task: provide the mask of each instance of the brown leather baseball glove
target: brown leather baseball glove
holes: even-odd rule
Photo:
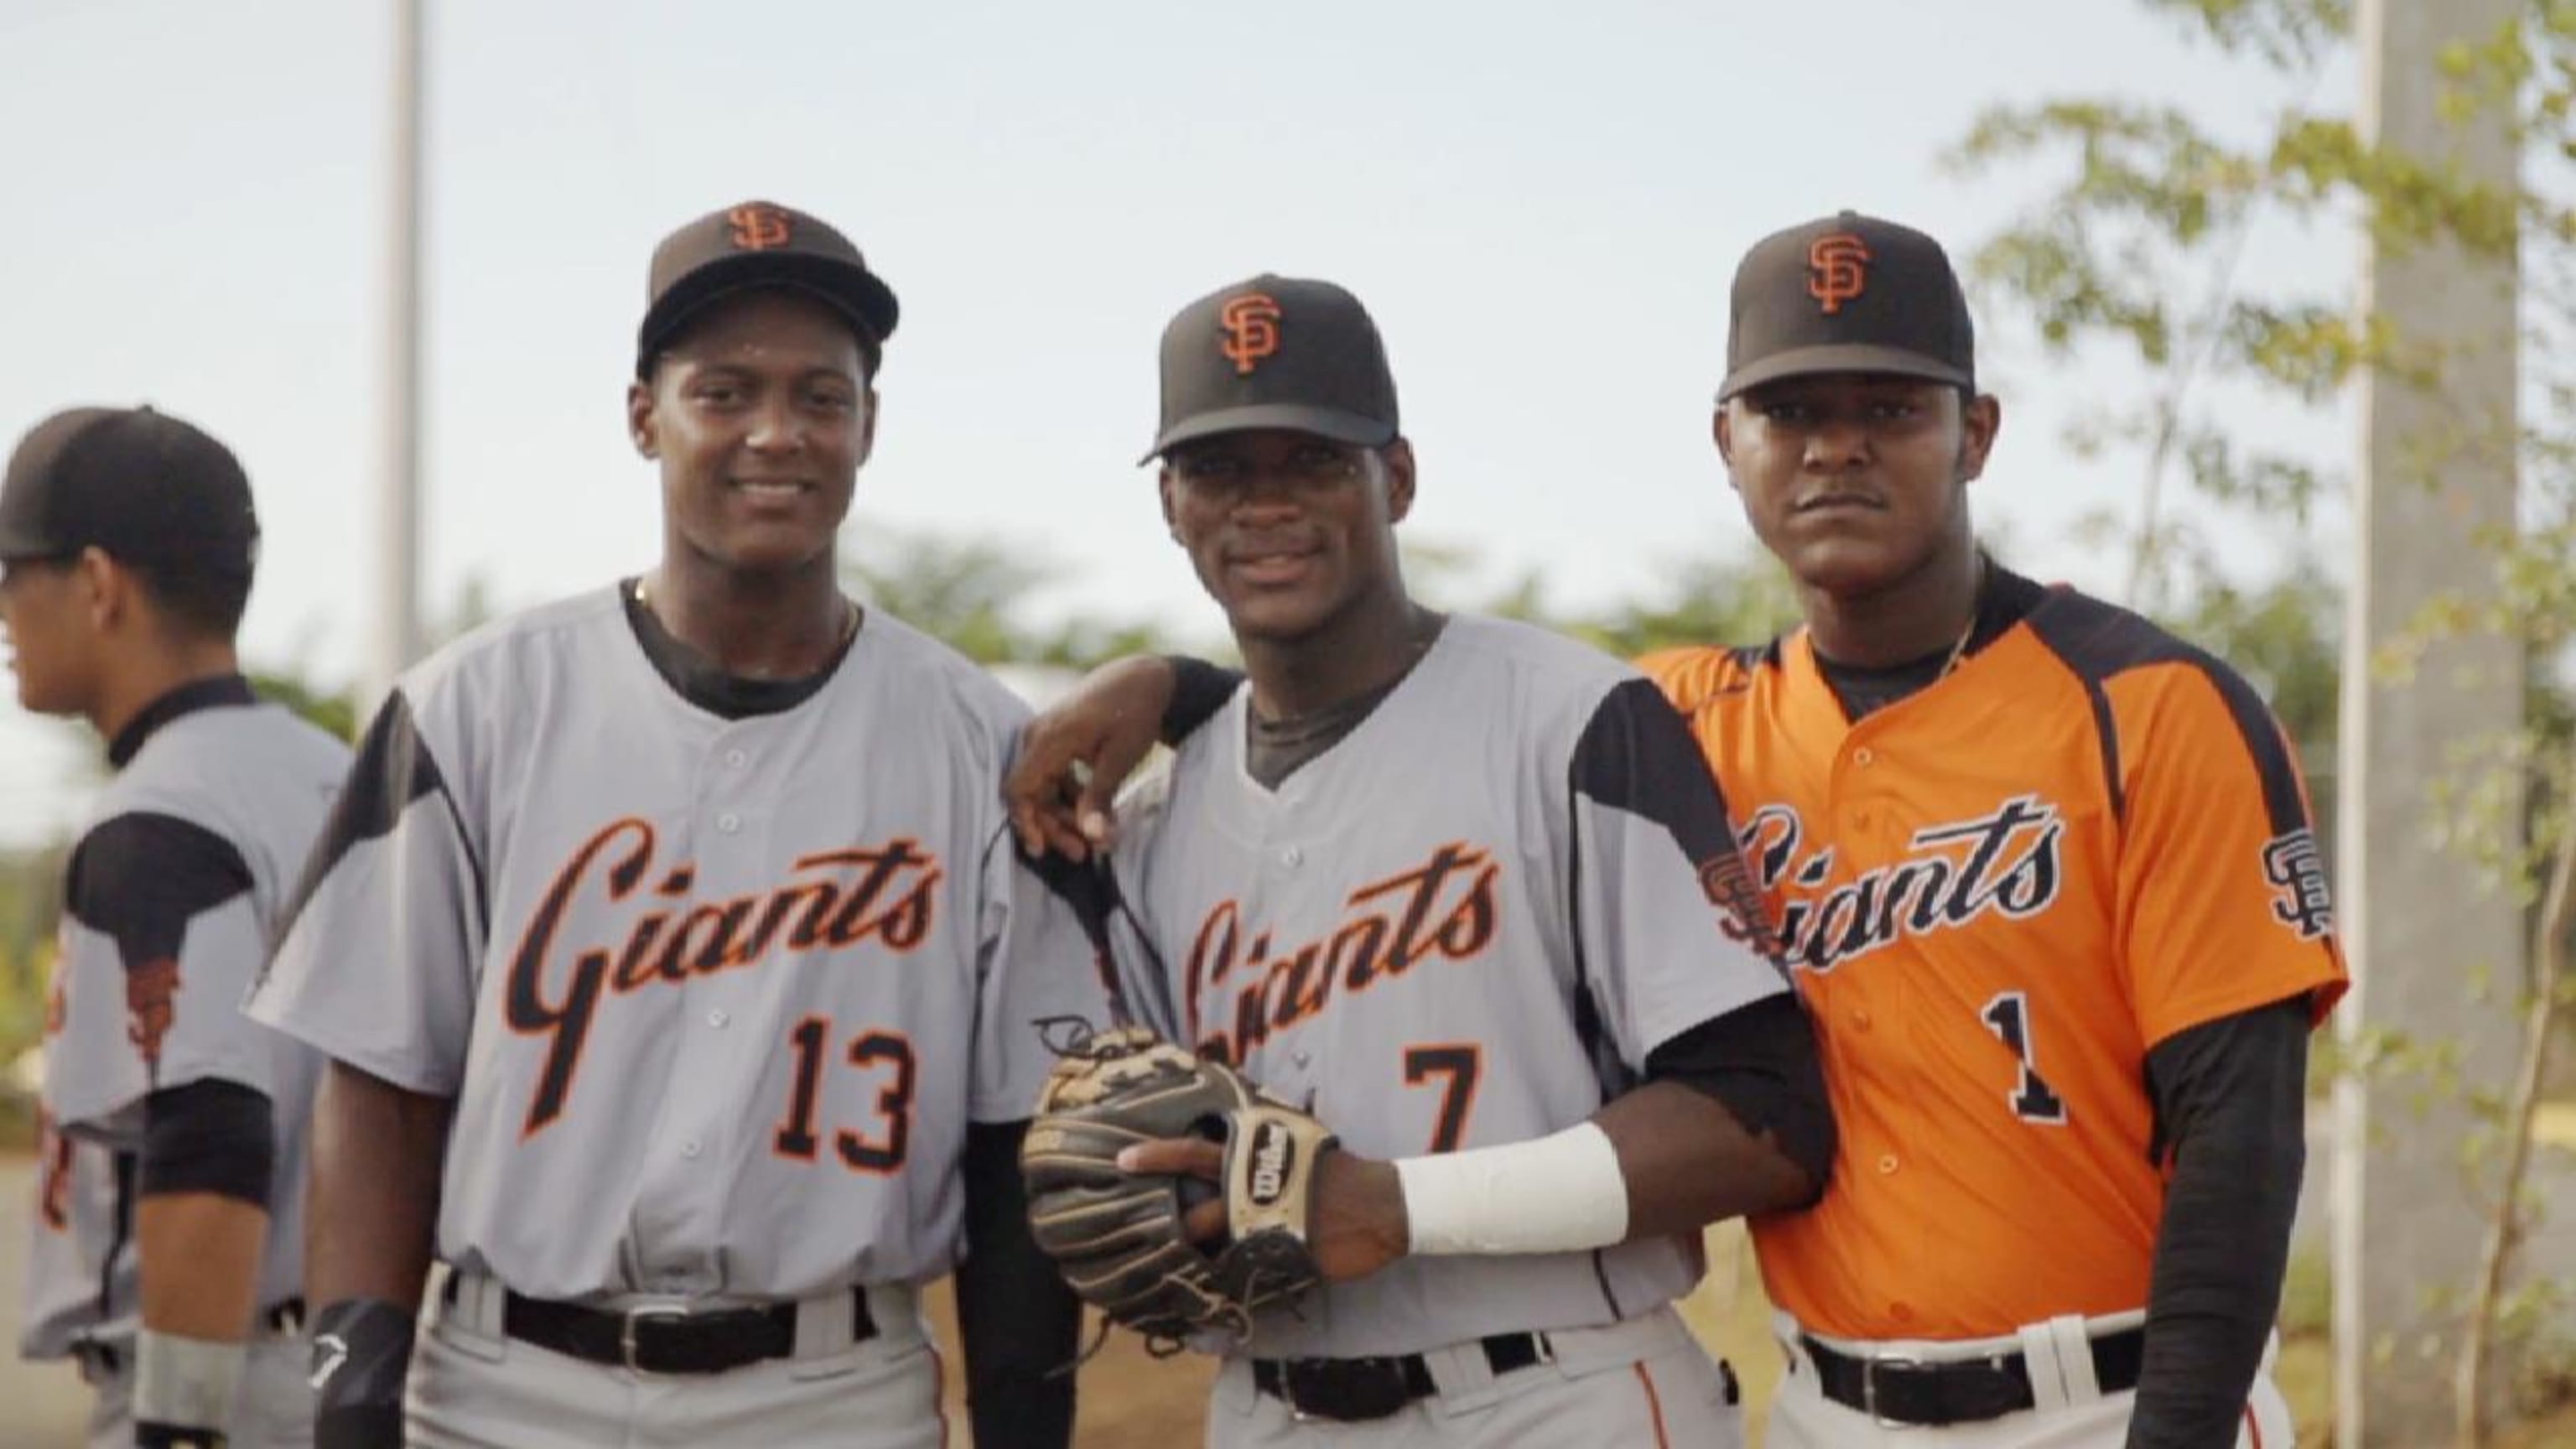
[[[1231,1068],[1168,1043],[1141,1027],[1119,1027],[1069,1045],[1042,1091],[1021,1156],[1033,1233],[1078,1295],[1117,1322],[1142,1332],[1157,1351],[1172,1351],[1194,1335],[1213,1331],[1240,1341],[1250,1334],[1255,1310],[1294,1299],[1322,1277],[1309,1247],[1312,1187],[1318,1159],[1336,1141],[1314,1117],[1262,1094]],[[1196,1179],[1123,1172],[1115,1163],[1121,1149],[1144,1142],[1197,1136],[1222,1142],[1228,1233],[1206,1246],[1187,1240],[1183,1213],[1213,1190]]]

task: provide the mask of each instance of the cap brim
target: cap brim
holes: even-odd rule
[[[653,355],[708,306],[741,293],[764,288],[784,288],[808,294],[829,305],[854,324],[872,347],[882,346],[895,329],[900,310],[892,290],[874,274],[834,259],[777,253],[746,253],[697,269],[653,304],[639,328],[639,373],[649,367]]]
[[[57,542],[0,522],[0,562],[51,557],[62,552]]]
[[[1791,350],[1761,359],[1728,375],[1716,398],[1721,404],[1749,388],[1789,378],[1827,374],[1875,374],[1918,378],[1965,388],[1974,386],[1973,377],[1963,370],[1922,353],[1875,344],[1839,344]]]
[[[1374,448],[1388,445],[1399,435],[1396,425],[1345,411],[1302,404],[1271,403],[1239,407],[1198,414],[1166,429],[1139,463],[1151,463],[1176,446],[1218,435],[1251,430],[1279,430],[1309,433],[1353,446]]]

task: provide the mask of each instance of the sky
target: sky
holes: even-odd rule
[[[1337,279],[1365,299],[1384,331],[1423,474],[1408,538],[1472,552],[1494,583],[1537,568],[1560,603],[1594,606],[1649,594],[1677,559],[1750,546],[1707,435],[1733,263],[1763,233],[1849,206],[1914,223],[1964,252],[2036,202],[2047,172],[1970,179],[1941,160],[1984,107],[2074,93],[2160,98],[2226,122],[2259,123],[2284,97],[2130,0],[1844,0],[1830,7],[1710,0],[1201,3],[822,0],[430,0],[422,563],[426,613],[447,612],[472,579],[509,607],[580,591],[651,565],[659,539],[654,476],[624,439],[622,400],[653,242],[691,217],[756,196],[808,209],[845,229],[903,298],[854,526],[997,539],[1054,571],[1030,609],[1165,618],[1202,637],[1220,622],[1162,529],[1141,453],[1154,424],[1154,342],[1171,312],[1215,287],[1263,271]],[[250,469],[268,536],[243,643],[249,659],[335,681],[357,678],[368,633],[381,416],[390,6],[345,0],[0,0],[0,175],[10,179],[0,243],[0,442],[67,404],[152,402],[225,438]],[[2120,566],[2065,541],[2078,516],[2134,506],[2139,468],[2075,458],[2056,434],[2122,375],[2045,359],[2004,317],[1983,316],[1982,381],[2006,400],[2006,433],[1975,505],[2040,575],[2115,590]],[[0,702],[0,844],[61,835],[99,770],[94,740]],[[2250,270],[2350,265],[2256,235]],[[2333,444],[2332,421],[2283,419]],[[2238,540],[2258,568],[2272,540]]]

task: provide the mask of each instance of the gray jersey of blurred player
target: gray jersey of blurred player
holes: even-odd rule
[[[37,1362],[68,1360],[87,1344],[130,1344],[139,1322],[134,1248],[119,1219],[120,1176],[133,1170],[130,1160],[94,1143],[58,1133],[40,1112],[34,1205],[30,1214],[31,1233],[24,1263],[19,1356]]]
[[[960,655],[874,610],[828,681],[794,708],[727,719],[678,694],[647,659],[618,591],[606,588],[491,625],[406,673],[372,727],[301,908],[251,1011],[390,1084],[456,1102],[436,1232],[437,1257],[530,1297],[594,1302],[661,1294],[702,1302],[795,1300],[858,1284],[913,1284],[944,1274],[960,1254],[960,1159],[967,1122],[1024,1120],[1051,1061],[1033,1020],[1102,1009],[1092,950],[1069,906],[1017,860],[996,787],[1026,707]]]
[[[1789,988],[1735,924],[1748,899],[1722,802],[1677,715],[1633,669],[1588,648],[1512,622],[1452,617],[1422,660],[1350,735],[1267,791],[1245,769],[1247,688],[1123,801],[1114,870],[1150,953],[1120,945],[1121,969],[1133,978],[1141,958],[1161,968],[1128,991],[1136,1010],[1169,1036],[1238,1065],[1269,1092],[1310,1108],[1356,1154],[1382,1159],[1521,1141],[1576,1125],[1640,1079],[1649,1052],[1689,1028]],[[1696,1235],[1551,1256],[1407,1258],[1368,1278],[1324,1285],[1298,1309],[1264,1316],[1245,1351],[1261,1358],[1411,1354],[1503,1332],[1576,1328],[1635,1318],[1688,1292],[1703,1269]]]
[[[102,791],[75,852],[47,1020],[43,1106],[48,1131],[68,1140],[46,1153],[28,1263],[26,1357],[89,1357],[109,1442],[132,1442],[121,1404],[131,1381],[137,1286],[133,1233],[135,1171],[147,1094],[213,1079],[255,1088],[270,1099],[276,1146],[257,1296],[261,1311],[232,1442],[237,1448],[309,1438],[312,1399],[302,1377],[303,1346],[279,1310],[302,1295],[303,1187],[309,1147],[308,1121],[320,1057],[304,1045],[247,1019],[239,1006],[260,968],[350,760],[346,746],[277,705],[252,703],[237,679],[184,688],[181,713],[151,726],[139,749]]]

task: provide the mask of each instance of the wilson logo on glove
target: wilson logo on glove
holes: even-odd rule
[[[1267,1207],[1277,1203],[1286,1190],[1295,1161],[1295,1145],[1289,1129],[1281,1122],[1269,1121],[1257,1126],[1251,1147],[1252,1169],[1250,1180],[1250,1198],[1256,1205]]]

